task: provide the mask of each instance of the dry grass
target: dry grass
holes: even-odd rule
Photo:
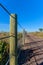
[[[32,34],[40,38],[43,38],[43,32],[33,32],[30,34]]]
[[[7,32],[1,32],[0,34],[0,38],[4,37],[9,36],[9,33]],[[5,38],[5,39],[0,40],[3,41],[10,43],[9,42],[9,38]]]
[[[9,32],[1,32],[0,34],[0,38],[4,37],[9,36]],[[22,33],[18,33],[17,39],[18,38],[19,40],[22,36]],[[1,41],[4,41],[9,43],[9,38],[6,38]]]

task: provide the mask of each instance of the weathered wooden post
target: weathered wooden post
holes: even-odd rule
[[[25,30],[23,28],[23,46],[25,42]]]
[[[17,65],[17,15],[16,14],[11,14],[11,16],[10,16],[10,35],[11,37],[10,37],[10,65]],[[12,36],[11,36],[12,35]]]
[[[25,40],[27,33],[23,28],[23,46],[25,44]]]

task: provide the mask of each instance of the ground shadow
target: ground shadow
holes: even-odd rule
[[[39,64],[42,65],[43,65],[43,61],[42,63]]]
[[[21,52],[18,58],[18,65],[21,65],[27,62],[28,60],[29,62],[31,58],[35,56],[42,55],[43,53],[43,49],[42,52],[42,53],[39,54],[40,51],[35,53],[34,55],[33,49],[27,49],[25,50],[20,50]],[[43,58],[38,59],[36,62],[37,63],[37,61],[41,60],[42,59],[43,59]],[[35,50],[41,49],[40,47],[37,49]],[[41,65],[43,65],[43,63],[40,64]],[[35,64],[37,65],[38,65],[38,64]],[[32,63],[33,63],[33,62],[32,61]],[[30,62],[30,64],[31,64],[31,63]]]
[[[28,61],[30,61],[30,59],[33,55],[31,54],[33,54],[33,50],[29,49],[25,50],[21,50],[21,52],[18,59],[18,65],[21,65]]]
[[[28,60],[29,62],[31,58],[35,56],[42,55],[43,53],[40,53],[39,55],[39,53],[40,51],[35,53],[35,55],[33,51],[38,50],[39,49],[43,52],[43,50],[41,50],[42,47],[43,49],[43,45],[35,47],[28,49],[24,50],[20,50],[21,52],[18,59],[18,65],[21,65],[27,62]],[[35,44],[39,42],[41,42],[39,43],[43,42],[43,40],[38,41],[30,42],[29,44],[27,43],[23,46],[28,46],[32,44],[34,45]],[[36,61],[38,61],[42,59],[43,59],[43,58],[41,58]],[[40,64],[39,65],[43,65],[43,62]],[[39,64],[35,64],[37,65]],[[33,62],[32,61],[32,63],[33,63]],[[31,64],[31,63],[30,62],[30,64]]]

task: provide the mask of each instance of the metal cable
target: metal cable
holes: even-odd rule
[[[16,17],[12,16],[10,12],[0,3],[0,5],[8,14],[9,15],[13,18],[14,18]],[[19,22],[17,24],[24,30],[25,30],[21,25]]]
[[[12,16],[10,12],[0,3],[0,5],[8,14],[9,15],[13,18],[14,18],[16,17]],[[10,35],[12,36],[8,36],[0,38],[0,40],[3,39],[8,38],[14,36],[15,38],[15,35]],[[24,30],[25,30],[21,25],[19,22],[17,24]],[[20,53],[22,52],[20,51],[17,57],[18,58]],[[4,65],[7,65],[9,61],[9,59],[6,64]]]
[[[4,65],[8,65],[8,64],[10,60],[8,59],[7,63]]]
[[[0,40],[11,37],[15,37],[15,35],[10,35],[12,36],[7,36],[0,38]]]
[[[9,15],[13,18],[15,17],[13,16],[12,16],[10,12],[0,3],[0,5],[8,14]]]
[[[18,25],[24,30],[25,30],[21,25],[18,21]]]

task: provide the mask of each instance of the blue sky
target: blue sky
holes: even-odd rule
[[[43,0],[0,0],[0,4],[1,3],[6,7],[9,12],[15,14],[16,13],[18,17],[18,21],[21,25],[21,26],[27,30],[28,32],[32,31],[36,31],[40,28],[43,28]],[[0,7],[0,31],[9,31],[9,27],[10,19],[9,15],[4,11],[2,7]],[[22,30],[19,26],[18,24],[18,30],[21,31]]]

